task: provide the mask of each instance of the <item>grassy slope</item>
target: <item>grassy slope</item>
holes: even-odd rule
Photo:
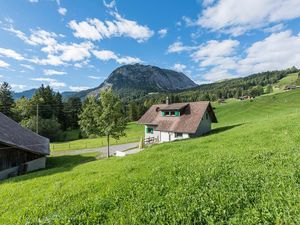
[[[72,150],[90,148],[95,148],[105,146],[107,145],[107,142],[106,137],[98,137],[100,138],[82,139],[72,141],[57,143],[52,143],[51,146],[51,151]],[[111,139],[111,144],[120,144],[134,142],[138,142],[140,139],[144,134],[144,126],[136,124],[137,123],[129,123],[125,131],[127,135],[126,137],[123,137],[118,140]]]
[[[72,163],[62,167],[57,160],[67,161],[71,159],[51,158],[52,164],[57,162],[57,167],[8,180],[0,185],[0,224],[36,223],[47,224],[143,224],[190,224],[194,223],[203,224],[257,224],[261,223],[276,224],[300,224],[300,159],[299,140],[300,113],[295,109],[300,106],[300,90],[257,98],[254,102],[247,101],[231,103],[215,107],[220,121],[213,134],[200,138],[155,146],[141,153],[123,158],[114,158],[77,165]],[[74,161],[91,160],[88,158],[76,158]]]
[[[283,88],[287,85],[290,85],[295,84],[298,78],[298,73],[294,73],[290,74],[284,78],[279,81],[278,84],[279,87]]]

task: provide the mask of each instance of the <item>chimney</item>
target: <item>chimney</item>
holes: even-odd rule
[[[166,98],[166,104],[169,105],[170,104],[168,95]]]

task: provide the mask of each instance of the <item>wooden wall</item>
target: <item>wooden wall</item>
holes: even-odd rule
[[[1,144],[0,145],[0,171],[3,170],[20,165],[21,164],[32,160],[37,159],[44,156],[35,154],[14,148],[6,148],[9,147]]]

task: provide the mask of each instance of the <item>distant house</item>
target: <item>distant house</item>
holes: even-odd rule
[[[159,104],[151,106],[149,110],[141,117],[138,123],[145,125],[145,139],[146,141],[151,139],[159,143],[188,138],[200,136],[207,133],[211,132],[211,123],[216,123],[217,119],[211,105],[207,100],[202,102],[179,103],[169,104]]]
[[[285,90],[293,90],[299,88],[298,86],[294,85],[286,85],[284,89]]]
[[[255,98],[249,95],[245,95],[238,98],[241,100],[247,100]]]
[[[5,114],[0,113],[0,180],[10,177],[22,174],[39,169],[45,168],[46,162],[46,155],[50,155],[49,140],[21,126],[16,122],[4,115]]]

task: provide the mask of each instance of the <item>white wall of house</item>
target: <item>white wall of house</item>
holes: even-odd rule
[[[36,170],[41,169],[46,167],[46,157],[42,157],[25,163],[23,164],[27,164],[27,170],[24,172],[31,172]],[[7,179],[5,178],[13,177],[18,175],[19,166],[17,166],[1,171],[0,172],[0,180]]]
[[[211,130],[211,124],[212,122],[208,112],[206,111],[195,134],[181,133],[181,136],[176,134],[175,132],[162,131],[158,131],[156,130],[156,126],[145,125],[145,139],[150,138],[156,138],[160,143],[165,142],[173,141],[176,140],[187,139],[187,138],[200,136],[209,133]],[[153,133],[149,133],[147,132],[147,128],[153,128]]]
[[[160,142],[160,143],[165,142],[167,142],[177,140],[186,139],[190,137],[189,134],[185,133],[179,133],[182,135],[177,134],[177,136],[175,132],[160,131],[156,130],[156,126],[146,125],[145,126],[145,139],[150,138],[154,138]],[[153,133],[148,133],[147,130],[149,128],[153,128]]]
[[[155,139],[160,140],[160,131],[158,131],[156,130],[156,126],[145,125],[145,139],[150,138],[157,138]],[[149,128],[153,128],[153,132],[152,134],[147,132],[148,127]]]
[[[189,134],[185,133],[177,133],[177,136],[175,132],[163,132],[162,130],[161,135],[160,143],[165,142],[177,140],[186,139],[190,137]]]
[[[195,134],[191,136],[193,136],[194,137],[203,135],[209,133],[211,130],[211,124],[212,122],[208,112],[206,111],[200,123],[200,125],[197,130]]]

